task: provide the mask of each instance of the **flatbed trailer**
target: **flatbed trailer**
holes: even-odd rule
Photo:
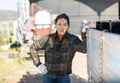
[[[91,82],[96,83],[120,83],[120,58],[119,60],[120,54],[120,42],[119,44],[120,39],[120,35],[118,34],[107,32],[102,31],[94,29],[88,29],[87,32],[87,61],[87,65],[89,80],[91,80]]]

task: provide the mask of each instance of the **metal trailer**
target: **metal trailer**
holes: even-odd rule
[[[120,54],[120,42],[119,44],[120,39],[120,35],[107,32],[100,31],[95,29],[88,29],[87,32],[87,61],[88,72],[89,80],[91,80],[91,82],[96,83],[120,83],[120,58],[119,60]]]

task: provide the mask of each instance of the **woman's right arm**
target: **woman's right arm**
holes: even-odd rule
[[[34,41],[32,45],[30,47],[30,51],[32,58],[32,59],[34,63],[37,67],[41,64],[38,53],[39,50],[44,50],[44,48],[48,39],[48,36],[46,36],[37,41]]]

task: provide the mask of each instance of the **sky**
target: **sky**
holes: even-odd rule
[[[0,10],[8,10],[17,11],[17,1],[19,0],[0,0]]]

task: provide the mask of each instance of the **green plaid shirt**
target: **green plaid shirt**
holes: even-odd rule
[[[84,43],[76,36],[67,32],[66,33],[63,38],[62,41],[59,41],[58,39],[57,32],[52,34],[51,34],[44,37],[37,41],[36,41],[31,45],[30,50],[34,64],[37,66],[39,66],[41,63],[39,59],[38,53],[37,55],[38,50],[45,50],[45,64],[47,68],[48,72],[48,73],[52,73],[60,75],[64,75],[69,74],[73,71],[71,70],[72,62],[72,61],[76,51],[84,53],[86,53],[86,47],[85,43]]]

